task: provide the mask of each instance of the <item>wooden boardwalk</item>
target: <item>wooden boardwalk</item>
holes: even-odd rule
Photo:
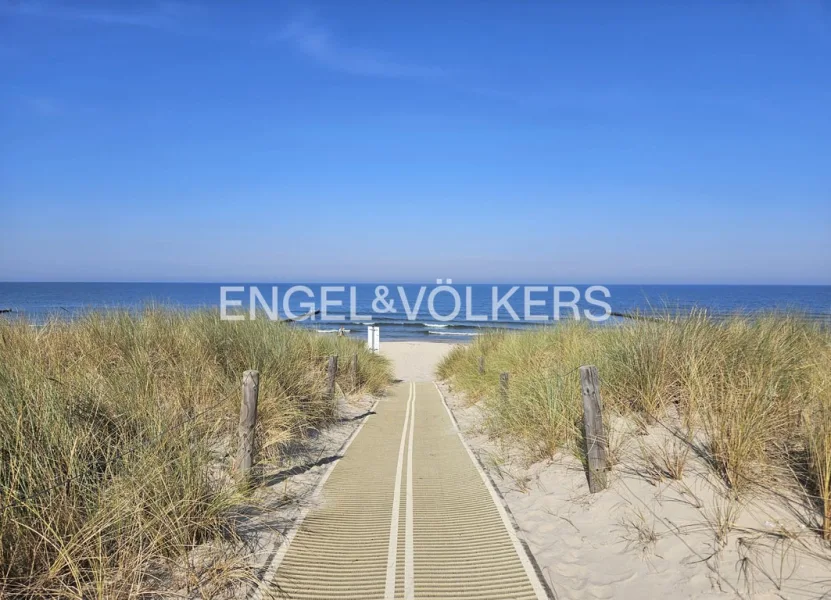
[[[495,600],[548,598],[525,552],[516,537],[504,508],[464,443],[437,388],[431,383],[400,383],[378,405],[325,481],[318,506],[310,510],[287,546],[279,554],[255,596],[323,600],[421,599],[428,598]]]

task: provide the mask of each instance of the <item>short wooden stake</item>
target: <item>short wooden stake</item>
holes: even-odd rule
[[[255,370],[246,370],[243,375],[242,392],[243,390],[239,426],[239,447],[234,467],[236,472],[242,477],[248,476],[254,461],[254,446],[257,412],[259,381],[259,372]]]
[[[607,484],[607,443],[602,418],[602,409],[598,369],[594,366],[581,366],[579,370],[583,404],[583,418],[586,447],[588,480],[590,492],[595,493],[605,488]]]
[[[356,353],[351,357],[350,368],[350,377],[352,384],[352,389],[354,390],[358,388],[360,384],[358,374],[358,354]]]
[[[485,367],[484,356],[480,356],[478,360],[478,370],[480,375],[483,375],[485,372]]]
[[[500,374],[499,380],[500,384],[500,397],[503,402],[507,402],[508,398],[509,374],[510,373],[504,372]]]
[[[327,376],[327,394],[330,399],[334,399],[335,391],[335,384],[338,366],[338,359],[337,354],[329,357],[328,361]]]

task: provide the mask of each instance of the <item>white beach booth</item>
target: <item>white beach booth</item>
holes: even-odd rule
[[[380,327],[376,325],[369,325],[367,328],[367,343],[369,348],[372,352],[376,353],[380,351]]]

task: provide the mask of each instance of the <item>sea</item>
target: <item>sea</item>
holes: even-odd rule
[[[535,284],[529,293],[523,284],[453,284],[438,291],[439,284],[370,284],[325,284],[263,283],[259,284],[207,283],[108,283],[0,282],[0,319],[23,319],[37,327],[53,319],[75,319],[90,311],[119,309],[136,312],[152,306],[183,310],[220,310],[223,285],[230,288],[225,293],[226,300],[241,304],[225,308],[227,314],[250,318],[251,287],[255,286],[275,318],[289,318],[286,308],[294,315],[313,314],[304,320],[294,321],[295,326],[310,328],[322,335],[342,334],[366,338],[368,325],[379,325],[381,340],[422,340],[459,342],[472,339],[490,328],[520,330],[548,325],[554,322],[554,285]],[[618,323],[634,314],[645,315],[656,312],[686,314],[693,310],[705,311],[717,318],[737,314],[753,315],[773,311],[796,313],[827,325],[831,324],[831,286],[753,285],[636,285],[605,285],[608,295],[595,291],[592,298],[608,303],[613,315],[602,324]],[[585,298],[589,285],[559,286],[573,288],[559,292],[561,302],[567,302],[579,294],[576,306],[582,319],[588,313],[599,315],[605,310]],[[270,318],[261,301],[256,301],[255,318]],[[575,318],[574,309],[561,305],[559,319]],[[516,286],[516,290],[494,311],[495,299],[503,298]],[[325,321],[321,311],[325,287],[327,303]],[[419,292],[423,298],[417,306]],[[448,287],[456,291],[458,300]]]

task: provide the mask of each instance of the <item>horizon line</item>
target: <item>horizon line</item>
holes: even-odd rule
[[[235,280],[197,281],[165,280],[0,280],[0,284],[144,284],[237,286],[268,285],[425,285],[443,285],[430,281],[368,281],[303,280],[289,281],[252,281],[246,282]],[[692,286],[752,287],[831,287],[831,282],[825,283],[756,283],[690,282],[680,283],[658,282],[641,282],[633,283],[615,282],[611,283],[567,282],[556,283],[544,280],[532,281],[459,281],[452,278],[454,286],[463,285],[542,285],[555,286],[562,285],[583,286],[594,285],[617,286]]]

